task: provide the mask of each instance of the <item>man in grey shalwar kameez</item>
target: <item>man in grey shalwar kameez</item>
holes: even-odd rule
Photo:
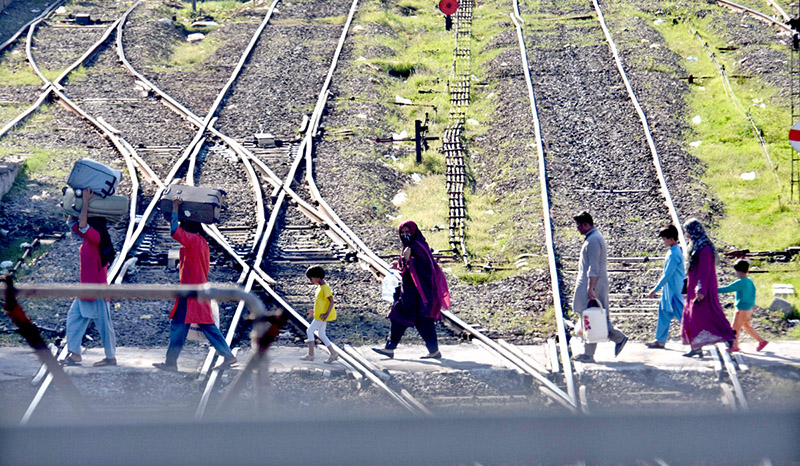
[[[574,312],[579,315],[589,307],[589,303],[594,299],[606,312],[608,327],[608,338],[615,343],[615,356],[620,353],[628,339],[626,335],[613,327],[608,316],[609,304],[609,285],[607,269],[607,245],[602,235],[595,229],[591,215],[587,212],[582,212],[573,218],[576,223],[576,227],[585,237],[580,253],[578,272],[572,306]],[[586,343],[584,349],[584,354],[576,356],[575,360],[583,362],[593,362],[597,343]]]

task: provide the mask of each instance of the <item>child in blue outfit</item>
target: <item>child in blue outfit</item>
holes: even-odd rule
[[[679,238],[678,229],[674,225],[670,225],[659,232],[659,236],[668,251],[666,255],[661,278],[650,292],[649,297],[654,299],[656,292],[663,289],[658,308],[658,317],[655,340],[645,344],[649,349],[664,349],[667,342],[670,324],[673,319],[680,323],[683,315],[684,299],[681,291],[686,277],[683,260],[683,253],[678,242]]]
[[[761,351],[769,342],[761,337],[750,324],[753,309],[755,308],[756,288],[752,280],[748,277],[749,267],[749,262],[743,259],[741,259],[734,264],[735,273],[738,279],[729,285],[718,288],[718,293],[728,293],[735,292],[735,305],[737,309],[732,327],[736,334],[733,346],[727,350],[730,352],[740,351],[739,344],[739,336],[742,329],[759,342],[757,347],[757,351]]]

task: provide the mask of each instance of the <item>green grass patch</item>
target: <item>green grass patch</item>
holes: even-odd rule
[[[414,133],[414,120],[425,120],[426,114],[429,122],[429,135],[442,136],[447,124],[450,106],[447,82],[452,77],[455,41],[454,32],[444,30],[444,19],[435,7],[428,2],[419,0],[403,0],[389,6],[375,1],[360,7],[352,35],[356,56],[366,57],[356,62],[356,70],[374,75],[380,85],[381,100],[389,111],[385,113],[384,126],[397,133],[404,131],[411,137]],[[498,34],[507,32],[510,24],[508,9],[493,3],[477,4],[473,20],[470,44],[472,58],[469,69],[457,69],[458,74],[467,73],[471,78],[471,98],[462,135],[466,147],[475,147],[476,139],[485,135],[491,122],[497,118],[496,84],[485,82],[493,61],[504,49],[489,46]],[[492,262],[505,268],[518,255],[533,246],[527,241],[514,238],[520,229],[520,213],[533,207],[540,211],[539,205],[517,205],[521,200],[498,199],[489,193],[471,192],[469,186],[465,194],[467,205],[467,247],[476,263]],[[396,223],[412,218],[424,229],[434,225],[446,226],[448,221],[448,204],[444,176],[446,163],[442,154],[433,150],[424,152],[422,164],[415,164],[413,153],[392,163],[392,168],[405,173],[420,173],[425,177],[419,185],[407,187],[408,200],[400,208],[400,217]],[[453,273],[472,283],[482,283],[521,273],[515,270],[503,270],[487,273],[467,270],[458,265],[450,266]],[[449,232],[426,233],[435,249],[449,249]],[[414,105],[395,106],[396,95],[411,100]],[[377,28],[388,33],[366,36],[358,26],[369,30]],[[519,176],[511,166],[501,177]],[[483,157],[500,157],[499,153],[477,154]],[[441,143],[435,142],[430,145],[437,149]],[[467,167],[468,178],[472,179],[471,169]],[[538,185],[533,183],[535,189],[538,200]],[[525,192],[525,200],[530,199],[530,193]]]
[[[68,80],[74,83],[82,81],[87,78],[89,73],[87,69],[82,64],[68,75]]]
[[[207,36],[202,40],[194,43],[186,42],[181,43],[174,47],[171,54],[168,65],[179,68],[192,69],[202,62],[216,51],[221,43],[212,36]]]
[[[448,220],[448,199],[443,176],[439,175],[431,175],[423,178],[419,184],[408,186],[405,191],[408,196],[407,201],[400,205],[399,210],[400,217],[394,221],[394,226],[398,227],[403,221],[413,220],[421,230],[426,230],[438,226],[443,228],[438,231],[425,231],[424,235],[432,248],[442,250],[450,249],[449,243]]]
[[[41,80],[33,71],[30,67],[11,69],[4,67],[0,67],[0,82],[10,86],[35,85],[43,84]]]
[[[684,58],[682,63],[688,73],[698,76],[714,76],[691,86],[687,100],[691,114],[684,116],[690,121],[699,115],[701,123],[691,123],[692,129],[685,142],[688,151],[707,165],[701,179],[724,204],[725,215],[720,218],[714,234],[725,243],[754,250],[782,249],[788,246],[800,244],[799,205],[789,203],[791,155],[787,135],[791,124],[790,109],[774,103],[780,101],[777,89],[756,79],[731,79],[731,86],[740,104],[741,109],[728,97],[717,69],[705,51],[701,42],[692,35],[686,23],[680,22],[676,25],[669,21],[656,27],[672,50]],[[712,34],[711,17],[703,19],[693,18],[692,23],[712,50],[727,44]],[[763,152],[748,121],[742,113],[742,109],[750,114],[764,134],[771,163]],[[737,54],[726,55],[716,51],[717,58],[730,74],[736,74]],[[750,181],[742,179],[741,174],[755,171],[757,179]],[[700,141],[699,147],[691,147],[688,143]],[[687,60],[690,56],[698,59],[694,61]]]
[[[194,13],[191,8],[191,3],[187,3],[187,6],[178,10],[173,10],[177,20],[176,25],[182,28],[188,33],[195,32],[203,32],[208,30],[208,28],[192,28],[191,24],[199,20],[205,20],[209,19],[219,23],[236,18],[237,14],[253,4],[249,2],[241,2],[237,0],[209,0],[207,1],[197,2],[198,9]]]
[[[800,279],[800,258],[796,257],[793,261],[786,263],[768,262],[754,262],[752,270],[768,270],[770,273],[752,273],[748,275],[753,281],[757,289],[757,297],[756,302],[757,306],[768,309],[773,299],[772,288],[772,284],[790,284],[794,286],[796,296],[785,298],[793,304],[797,310],[800,310]],[[726,284],[734,280],[732,272],[728,274],[727,280],[721,275],[720,282]]]
[[[436,151],[432,150],[422,151],[422,162],[419,164],[416,163],[416,155],[414,151],[409,151],[408,155],[395,161],[393,166],[399,171],[409,174],[416,174],[426,175],[443,174],[446,170],[446,161],[444,155]]]
[[[347,19],[347,15],[341,15],[339,16],[335,16],[318,18],[313,21],[317,24],[328,25],[344,25]]]
[[[0,106],[0,128],[15,118],[23,112],[29,105],[23,104],[7,104]]]

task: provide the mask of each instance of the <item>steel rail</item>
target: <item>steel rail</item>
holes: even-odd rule
[[[65,2],[65,0],[58,0],[49,6],[44,10],[36,17],[32,19],[25,24],[13,35],[7,40],[0,45],[0,54],[21,36],[27,29],[31,25],[39,21],[49,15],[49,13],[57,8]]]
[[[45,89],[50,82],[43,74],[37,65],[33,57],[32,52],[32,48],[33,36],[37,27],[44,19],[42,18],[32,23],[28,30],[26,41],[26,54],[28,58],[28,62],[37,76],[45,83]]]
[[[747,411],[749,410],[749,405],[745,396],[744,391],[738,378],[736,365],[733,362],[725,344],[717,343],[716,346],[721,360],[726,370],[730,380],[733,385],[735,398],[738,402],[738,404],[732,407],[734,410]]]
[[[766,0],[769,5],[783,18],[784,22],[788,23],[791,18],[789,16],[783,9],[780,5],[779,5],[773,0]]]
[[[135,170],[128,149],[130,145],[81,109],[62,93],[53,86],[48,86],[52,93],[58,97],[59,103],[86,120],[99,129],[112,143],[124,158],[132,181],[132,186],[128,229],[125,241],[127,245],[133,230],[138,192],[138,179],[135,175]],[[48,371],[34,398],[27,409],[22,421],[23,424],[27,423],[53,380],[53,375]],[[125,260],[124,256],[118,254],[112,264],[112,268],[120,267]],[[56,359],[61,360],[67,356],[68,351],[66,343]],[[113,281],[112,271],[108,271],[107,280]]]
[[[600,24],[610,48],[620,75],[624,83],[629,96],[639,118],[652,155],[653,163],[656,170],[662,194],[674,225],[678,227],[679,241],[683,250],[687,250],[687,244],[683,230],[680,226],[682,225],[676,209],[673,202],[661,165],[658,153],[649,126],[648,120],[628,79],[616,45],[606,24],[601,8],[596,0],[592,0],[597,15],[597,19]]]
[[[74,62],[53,82],[46,78],[36,64],[32,51],[31,46],[33,40],[32,37],[38,24],[46,18],[47,14],[65,0],[61,0],[55,3],[41,15],[30,22],[26,27],[31,26],[28,32],[28,38],[26,42],[26,54],[29,64],[44,83],[42,92],[36,102],[24,111],[0,130],[0,138],[35,112],[45,101],[51,97],[51,91],[53,87],[63,91],[63,88],[60,83],[66,76],[79,66],[101,46],[108,38],[114,27],[110,27],[99,40],[88,49],[79,59]],[[123,17],[130,13],[142,0],[138,0],[134,5],[127,10]],[[23,32],[21,28],[17,36]],[[118,24],[119,18],[114,24]]]
[[[734,91],[729,79],[726,69],[717,59],[715,53],[711,51],[708,43],[703,40],[698,32],[691,23],[687,23],[690,31],[695,38],[703,44],[704,50],[717,69],[722,81],[724,90],[728,99],[741,117],[749,122],[755,137],[759,143],[762,152],[766,159],[769,170],[775,175],[779,193],[781,190],[781,182],[776,167],[772,162],[762,130],[757,126],[749,111],[745,111]]]
[[[337,226],[348,235],[349,241],[358,245],[358,256],[372,267],[379,276],[384,276],[389,273],[390,267],[388,263],[374,253],[356,234],[352,232],[327,203],[320,193],[313,178],[313,137],[321,119],[326,103],[325,99],[320,98],[314,111],[304,141],[308,141],[305,152],[306,166],[305,180],[314,199],[319,205],[321,210],[329,220],[328,225]],[[557,398],[563,397],[570,405],[576,406],[563,391],[513,354],[460,319],[449,311],[445,310],[442,315],[475,338],[485,343],[504,359],[508,360],[517,367],[530,374],[550,389],[546,393]],[[336,64],[334,59],[328,76],[332,76]],[[327,88],[324,88],[320,95],[327,94]],[[346,34],[345,30],[340,40],[344,41]],[[337,49],[336,58],[341,49],[341,45]],[[326,87],[329,83],[331,79],[326,79]],[[351,15],[355,12],[351,8]],[[284,190],[288,187],[284,183]]]
[[[68,99],[60,90],[60,81],[92,55],[103,44],[107,41],[112,32],[119,29],[127,17],[142,1],[138,0],[119,18],[112,24],[97,42],[52,83],[39,73],[46,83],[46,90],[43,95],[55,94],[65,106],[100,129],[125,158],[133,185],[131,196],[129,225],[123,246],[108,271],[108,281],[119,283],[123,277],[117,276],[126,260],[128,254],[147,225],[155,210],[161,194],[187,158],[194,158],[202,146],[203,132],[198,132],[193,140],[194,146],[187,147],[183,155],[173,167],[165,182],[161,182],[155,174],[127,141],[119,137],[106,125],[93,118]],[[138,179],[135,175],[136,170],[131,159],[135,159],[145,173],[154,178],[159,187],[153,199],[136,227],[136,212],[138,189]],[[217,229],[205,229],[209,236],[213,238],[247,271],[249,266],[233,249]],[[48,374],[28,409],[24,418],[26,423],[47,391],[53,376]],[[59,354],[59,360],[66,356],[67,351],[66,345]],[[29,53],[29,62],[37,69],[33,56]],[[255,179],[255,172],[247,162],[250,174]],[[257,199],[262,200],[257,186],[253,190],[258,192]],[[258,202],[259,206],[263,209],[263,203]],[[30,33],[36,28],[31,28]]]
[[[198,285],[161,286],[84,284],[27,284],[15,285],[16,296],[20,298],[48,299],[69,298],[89,295],[101,298],[110,298],[133,299],[143,298],[154,299],[168,299],[176,297],[193,298],[204,300],[214,299],[244,301],[255,316],[264,316],[268,315],[262,302],[252,295],[237,288],[224,288],[211,286],[210,284]],[[38,406],[53,379],[53,374],[48,372],[47,376],[29,405],[21,421],[22,426],[27,424]],[[1,283],[0,290],[5,291],[7,284]]]
[[[716,0],[716,3],[735,11],[744,12],[761,21],[771,25],[777,26],[785,32],[793,33],[794,31],[791,27],[775,19],[768,15],[758,11],[731,1],[725,0]],[[787,15],[783,12],[784,17]],[[783,11],[780,9],[779,13]]]
[[[532,114],[538,161],[540,188],[542,201],[542,214],[544,225],[546,248],[548,252],[548,264],[551,282],[551,292],[553,297],[558,337],[558,346],[562,364],[564,368],[564,376],[570,403],[575,407],[579,406],[568,345],[564,320],[563,306],[561,302],[553,234],[553,229],[550,214],[549,196],[547,184],[547,172],[541,133],[541,129],[527,56],[527,52],[522,29],[522,17],[512,12],[510,16],[515,26],[519,44],[523,73],[525,77]],[[515,12],[518,11],[518,1],[514,0]]]
[[[307,215],[311,214],[312,221],[315,217],[321,222],[330,223],[311,206],[303,201],[291,188],[291,184],[303,158],[304,150],[300,150],[285,181],[277,184],[281,189],[278,199],[273,207],[268,226],[259,240],[260,244],[252,273],[248,276],[246,289],[250,289],[256,281],[302,326],[307,329],[309,323],[271,288],[261,275],[267,276],[260,265],[283,202],[287,193],[303,207],[302,211]],[[412,402],[388,387],[374,374],[350,355],[334,345],[335,350],[350,369],[361,373],[382,389],[412,413],[425,414],[426,410],[417,402]],[[343,46],[344,39],[351,23],[358,1],[354,0],[346,23],[329,73],[317,102],[317,109],[324,105],[335,64]],[[219,371],[214,370],[209,377],[201,401],[195,414],[196,419],[203,418],[211,392],[219,376]],[[260,168],[273,182],[277,180],[277,176],[263,162],[238,144],[235,150],[240,151],[243,159],[248,158]],[[241,316],[241,305],[239,305],[225,340],[230,344]],[[207,372],[214,350],[212,349],[203,366],[201,373]],[[305,139],[306,146],[310,143],[311,137]],[[311,127],[308,132],[316,131],[317,127]],[[342,234],[336,234],[343,239],[347,237]],[[330,225],[334,231],[337,225]],[[262,27],[256,34],[260,34]],[[251,39],[251,44],[256,42]]]
[[[634,93],[623,67],[618,51],[605,21],[601,8],[596,0],[592,0],[600,24],[613,55],[618,69],[631,99],[641,120],[645,134],[653,156],[653,162],[656,167],[660,184],[672,217],[676,225],[680,225],[678,217],[662,172],[656,148],[650,132],[646,117]],[[723,345],[718,345],[720,359],[724,365],[734,386],[734,392],[739,402],[739,408],[747,411],[748,407],[743,391],[736,375],[736,369]],[[681,229],[679,229],[680,238],[682,247],[686,250],[686,242]],[[727,3],[719,0],[717,2]]]
[[[289,195],[297,204],[301,211],[313,221],[326,224],[330,227],[326,232],[335,242],[348,245],[359,252],[359,258],[372,265],[374,269],[381,271],[381,275],[388,273],[389,265],[373,252],[346,226],[325,201],[313,185],[312,191],[316,190],[317,196],[315,200],[320,206],[319,210],[302,199],[291,187],[291,182],[299,165],[299,158],[292,164],[293,168],[286,180],[280,180],[268,166],[245,148],[217,131],[215,135],[231,145],[236,150],[246,154],[257,167],[265,173],[278,192],[279,200],[275,205],[281,206],[285,195]],[[310,166],[308,160],[312,154],[313,136],[317,131],[325,103],[335,63],[329,72],[324,89],[320,94],[313,115],[313,122],[309,127],[309,133],[297,154],[306,154],[306,165]],[[176,112],[183,115],[190,121],[196,124],[199,119],[179,103],[167,95],[134,69],[124,57],[123,48],[118,46],[121,60],[130,72],[162,97],[163,101]],[[279,297],[264,279],[266,274],[260,267],[261,260],[257,259],[253,267],[254,279],[263,288],[284,308],[293,313],[293,318],[307,327],[305,319],[294,311],[289,304]],[[280,209],[274,206],[270,222],[265,232],[259,248],[258,257],[263,257],[269,237]],[[346,34],[345,30],[337,48],[336,57],[340,53]],[[351,23],[357,2],[354,0],[347,24]],[[196,415],[201,416],[205,408],[198,408]],[[118,34],[118,44],[121,43],[121,34]],[[124,21],[119,27],[124,27]],[[229,329],[230,336],[233,330]]]

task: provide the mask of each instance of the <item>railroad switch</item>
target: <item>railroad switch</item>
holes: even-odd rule
[[[415,136],[412,138],[400,138],[396,139],[392,138],[376,138],[376,142],[383,143],[390,142],[415,141],[416,163],[422,163],[422,152],[429,149],[428,141],[439,140],[439,137],[427,136],[428,128],[428,113],[426,113],[424,122],[421,120],[415,120]]]

